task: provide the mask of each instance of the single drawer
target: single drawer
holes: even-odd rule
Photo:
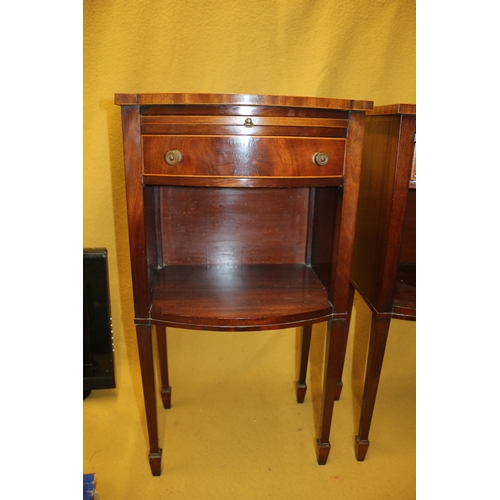
[[[143,135],[143,174],[158,176],[258,177],[342,177],[344,165],[345,139],[318,138],[278,137],[233,136],[163,136]]]

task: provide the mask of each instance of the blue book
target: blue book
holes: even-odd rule
[[[94,498],[95,486],[94,474],[84,474],[83,477],[83,500],[93,500]]]

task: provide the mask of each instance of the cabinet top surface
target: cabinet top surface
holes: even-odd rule
[[[407,104],[399,103],[397,104],[393,104],[380,106],[376,106],[371,110],[366,113],[369,115],[392,115],[396,114],[403,115],[416,115],[416,104]]]
[[[218,93],[141,93],[137,94],[123,93],[116,93],[115,98],[115,104],[120,105],[231,105],[250,105],[294,107],[327,108],[350,110],[373,110],[373,101],[316,97],[281,96],[275,95],[234,94]]]

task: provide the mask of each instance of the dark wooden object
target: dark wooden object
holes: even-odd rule
[[[351,302],[356,288],[372,311],[371,329],[359,428],[355,446],[356,458],[361,461],[365,458],[369,445],[368,439],[391,318],[416,320],[416,105],[398,104],[376,107],[366,115],[365,137],[359,199],[358,216],[352,274]]]
[[[161,473],[161,451],[158,440],[151,326],[156,326],[161,380],[161,397],[165,408],[171,408],[171,390],[168,377],[166,327],[212,330],[241,331],[302,327],[304,348],[297,388],[297,402],[303,402],[306,389],[305,379],[312,324],[327,321],[327,331],[321,429],[317,444],[318,464],[325,464],[330,450],[329,436],[334,400],[338,396],[343,352],[347,330],[350,285],[365,113],[373,102],[334,99],[222,94],[116,94],[115,103],[121,105],[130,250],[136,327],[150,446],[150,464],[153,476]]]

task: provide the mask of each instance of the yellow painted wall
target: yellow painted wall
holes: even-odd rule
[[[136,0],[84,0],[84,234],[84,247],[107,247],[109,254],[110,289],[117,356],[123,356],[125,344],[133,342],[133,312],[129,263],[120,115],[119,107],[113,104],[114,92],[212,92],[282,94],[374,100],[376,105],[399,102],[416,103],[415,0]]]

